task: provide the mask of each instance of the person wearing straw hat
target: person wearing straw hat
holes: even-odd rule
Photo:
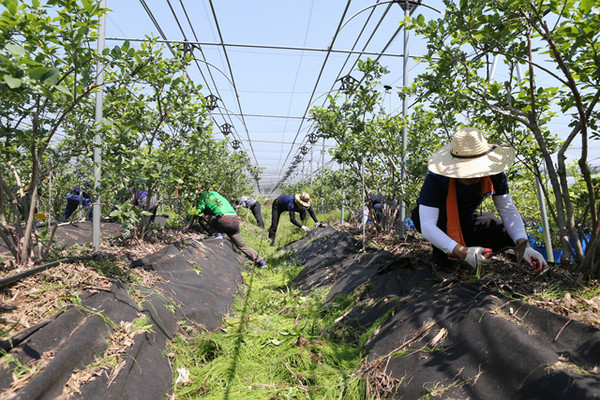
[[[433,246],[433,262],[443,267],[447,267],[451,259],[462,259],[475,268],[490,261],[488,257],[490,252],[527,241],[527,236],[522,219],[509,193],[507,177],[504,172],[513,162],[515,157],[515,150],[507,145],[489,144],[482,131],[475,128],[464,128],[456,133],[452,141],[433,154],[428,163],[429,172],[426,177],[412,215],[412,219],[416,228]],[[548,264],[540,253],[528,246],[525,250],[523,259],[534,269],[540,270]],[[476,211],[485,198],[491,195],[500,218],[489,212]]]
[[[274,200],[272,206],[272,220],[268,235],[271,241],[271,246],[274,246],[276,234],[280,216],[285,211],[289,212],[289,215],[291,223],[305,231],[309,231],[308,227],[298,222],[295,217],[295,213],[297,212],[301,214],[303,211],[307,211],[316,224],[319,224],[316,216],[311,206],[312,202],[308,193],[304,192],[300,194],[290,195],[283,195]]]

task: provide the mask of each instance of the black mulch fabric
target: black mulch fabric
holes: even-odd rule
[[[165,399],[172,388],[173,372],[165,355],[166,342],[178,332],[178,321],[185,321],[206,330],[216,330],[229,310],[241,281],[242,259],[233,249],[230,241],[210,239],[202,241],[189,240],[170,245],[155,253],[132,263],[132,267],[155,270],[163,279],[153,290],[145,290],[138,294],[137,301],[130,295],[130,288],[117,283],[110,290],[90,294],[83,299],[80,307],[73,306],[51,319],[1,343],[5,360],[13,357],[25,365],[51,355],[49,364],[16,393],[15,399],[54,399],[60,396],[73,372],[91,365],[96,357],[103,358],[107,347],[107,339],[114,331],[111,325],[130,321],[146,315],[152,323],[152,331],[136,335],[123,358],[125,362],[114,374],[104,371],[90,382],[79,387],[80,392],[70,398],[93,399]],[[14,365],[5,363],[0,368],[0,398],[8,397]]]
[[[600,331],[592,327],[500,295],[479,282],[460,284],[443,280],[419,262],[383,251],[359,252],[361,245],[348,235],[327,228],[314,230],[303,239],[291,245],[297,259],[305,262],[305,268],[294,282],[298,287],[308,290],[331,285],[329,301],[339,294],[352,294],[360,299],[357,306],[339,323],[351,328],[342,331],[356,332],[356,336],[346,338],[351,342],[380,319],[384,321],[368,344],[369,353],[368,362],[362,370],[370,379],[371,387],[390,398],[411,400],[430,397],[467,399],[600,399]]]
[[[339,323],[349,343],[353,343],[376,323],[381,324],[368,344],[369,356],[361,371],[369,379],[370,387],[385,398],[414,399],[431,397],[465,399],[600,399],[600,333],[597,329],[500,295],[479,282],[461,284],[443,280],[417,260],[383,251],[360,252],[361,245],[350,236],[328,227],[311,231],[305,238],[291,245],[296,258],[305,262],[305,268],[293,283],[306,290],[330,286],[328,302],[334,301],[337,295],[353,295],[358,304]],[[110,322],[132,321],[143,314],[151,319],[154,331],[136,335],[124,358],[125,362],[112,376],[104,372],[79,388],[80,392],[71,398],[93,399],[165,399],[171,391],[173,373],[165,356],[166,342],[178,332],[178,322],[183,320],[210,331],[217,329],[239,289],[244,259],[233,251],[230,241],[212,239],[200,242],[193,240],[176,243],[132,263],[132,267],[154,270],[164,279],[155,288],[141,293],[141,306],[130,295],[131,288],[117,283],[110,290],[93,293],[82,299],[82,307],[71,307],[47,321],[1,343],[5,360],[12,356],[24,365],[51,355],[49,364],[16,393],[15,399],[53,399],[59,397],[74,371],[90,365],[96,356],[103,357],[109,336],[114,332]],[[0,366],[0,397],[8,397],[14,364]]]

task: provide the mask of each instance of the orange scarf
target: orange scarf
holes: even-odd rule
[[[447,225],[447,235],[461,245],[466,246],[462,233],[458,209],[456,190],[456,178],[449,178],[449,182],[448,193],[446,201]],[[486,176],[481,179],[481,186],[482,194],[488,194],[493,192],[493,185],[490,177]]]

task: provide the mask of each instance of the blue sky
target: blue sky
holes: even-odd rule
[[[220,98],[219,109],[214,111],[215,129],[226,122],[234,126],[234,135],[248,152],[252,162],[264,168],[260,188],[265,190],[277,183],[307,140],[311,126],[307,109],[316,105],[323,105],[328,92],[339,87],[338,78],[352,73],[358,55],[341,52],[355,49],[380,54],[387,45],[386,55],[379,60],[391,70],[383,83],[394,87],[402,84],[403,36],[401,32],[389,43],[405,13],[399,5],[383,1],[375,8],[376,1],[354,1],[347,7],[347,0],[306,1],[271,0],[267,1],[212,1],[208,1],[154,0],[140,1],[121,1],[107,0],[106,6],[110,9],[106,26],[107,48],[119,43],[112,38],[142,39],[146,36],[165,37],[169,40],[202,41],[202,53],[195,50],[196,57],[211,64],[200,62],[188,71],[191,77],[205,86],[206,94],[214,94]],[[321,156],[322,141],[304,157],[291,178],[296,179],[330,160],[329,155]],[[409,42],[412,55],[424,54],[424,44],[412,36]],[[394,93],[384,98],[385,107],[401,110],[400,101]],[[431,17],[438,13],[421,6],[417,11]],[[441,9],[441,0],[427,2],[430,6]],[[222,41],[227,45],[228,64],[222,46],[214,46]],[[409,76],[416,73],[415,62],[411,60]],[[160,27],[161,35],[147,8]],[[334,52],[325,52],[332,43]]]
[[[233,126],[233,138],[240,140],[252,163],[264,168],[260,183],[263,194],[267,194],[288,169],[303,144],[308,146],[307,136],[312,130],[307,109],[324,104],[328,92],[339,88],[339,78],[348,74],[361,78],[353,71],[358,55],[343,52],[354,49],[379,54],[385,49],[385,55],[378,60],[391,71],[381,83],[395,88],[402,85],[402,56],[404,43],[402,31],[392,40],[405,13],[398,4],[387,1],[314,0],[310,1],[269,0],[252,1],[232,0],[184,0],[106,0],[106,6],[112,11],[108,14],[106,29],[107,47],[116,45],[123,39],[144,39],[147,35],[170,40],[200,41],[202,52],[195,50],[196,57],[201,60],[187,72],[190,76],[205,87],[205,95],[213,94],[220,98],[218,109],[213,112],[216,134],[220,135],[219,126],[227,123]],[[320,141],[306,154],[289,181],[307,176],[324,162],[331,163]],[[441,0],[431,0],[413,12],[423,14],[427,19],[435,18],[444,7]],[[410,55],[416,56],[424,54],[426,44],[411,33],[409,41]],[[385,95],[383,105],[394,112],[401,112],[400,100],[392,89],[392,94]],[[423,67],[410,58],[408,80],[423,71]],[[567,132],[563,122],[556,121],[556,133]],[[497,73],[498,80],[502,78],[500,67]],[[225,52],[219,43],[226,43]],[[594,157],[593,147],[590,158]]]

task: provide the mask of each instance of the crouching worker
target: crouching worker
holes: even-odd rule
[[[264,223],[262,218],[260,202],[253,198],[245,196],[238,199],[238,207],[246,208],[250,210],[255,218],[257,222],[257,224],[260,228],[264,228]]]
[[[93,201],[92,200],[91,195],[77,187],[73,187],[67,194],[67,204],[64,213],[61,218],[61,221],[65,221],[69,219],[74,212],[81,206],[85,207],[86,219],[92,219],[92,209],[91,205]],[[89,187],[88,183],[85,187]]]
[[[456,133],[451,143],[443,147],[433,154],[428,164],[429,173],[426,177],[417,201],[417,206],[412,213],[412,219],[416,228],[433,246],[433,262],[440,266],[448,267],[451,259],[462,259],[475,268],[482,264],[489,262],[489,249],[495,251],[527,241],[527,237],[522,219],[509,193],[507,177],[504,172],[513,162],[515,157],[515,150],[507,145],[490,145],[480,130],[473,128],[465,128]],[[548,265],[540,253],[528,246],[525,250],[523,259],[529,264],[532,269],[540,270]],[[493,213],[477,211],[484,198],[490,195],[501,218],[496,217]]]
[[[198,198],[197,209],[200,223],[205,229],[211,233],[219,232],[226,233],[236,247],[259,267],[263,268],[267,266],[266,261],[252,248],[244,243],[241,233],[239,218],[231,204],[225,198],[215,191],[206,191],[202,190]]]
[[[129,189],[128,191],[131,195],[131,203],[142,210],[150,212],[152,214],[149,221],[150,223],[154,222],[158,208],[159,202],[154,196],[148,198],[148,191],[145,190],[141,191],[137,191],[133,189]]]
[[[280,216],[285,211],[289,212],[290,222],[305,231],[309,231],[308,227],[298,222],[295,217],[295,213],[298,212],[301,216],[303,212],[308,212],[316,224],[320,225],[314,212],[311,206],[312,202],[307,192],[302,192],[304,193],[292,195],[283,195],[274,200],[272,206],[272,222],[269,231],[269,237],[271,240],[271,246],[274,246],[276,234]]]

